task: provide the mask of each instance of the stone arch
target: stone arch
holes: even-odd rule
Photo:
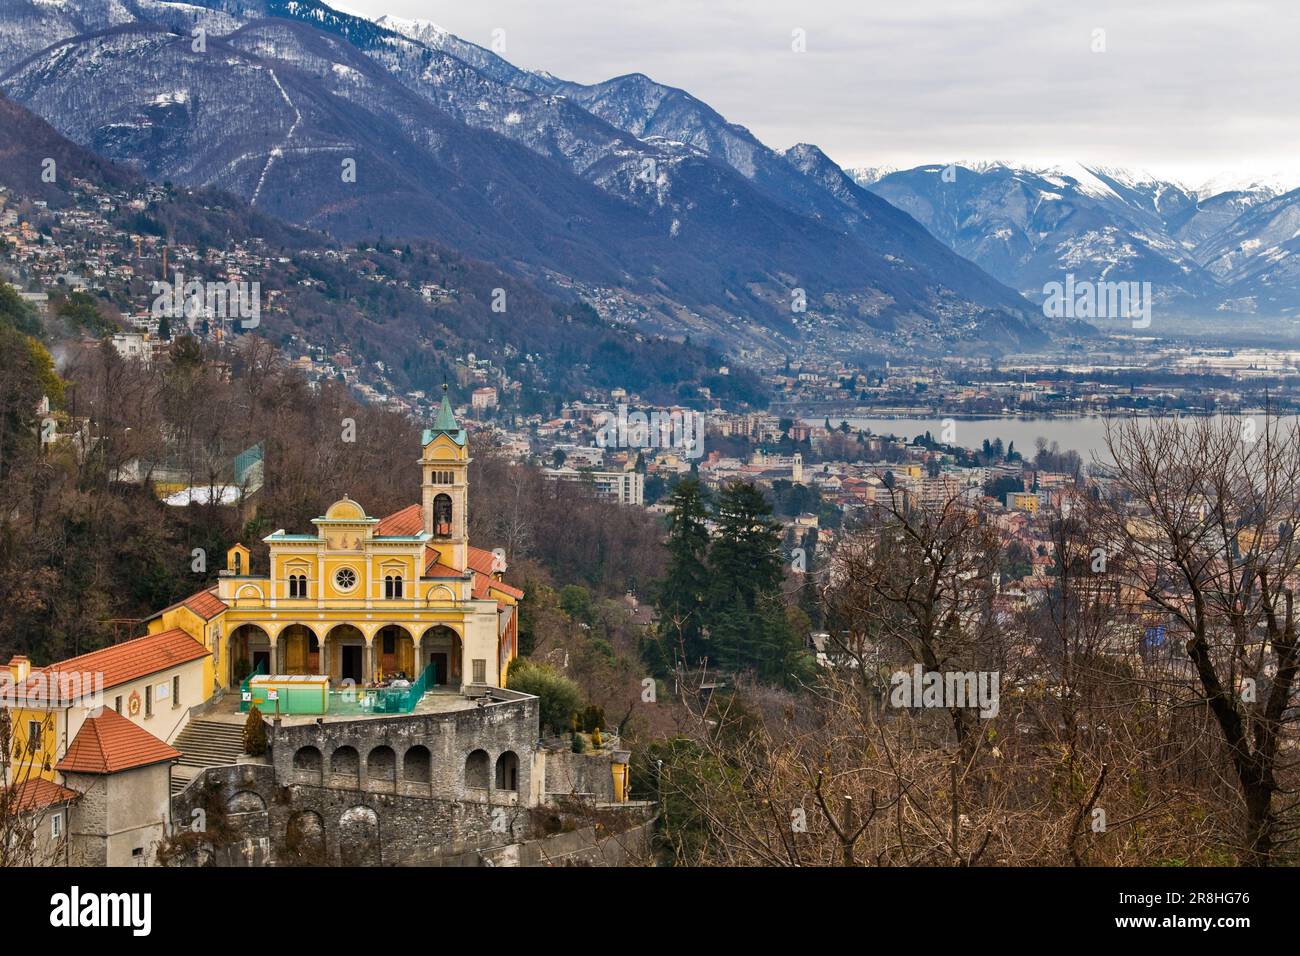
[[[498,758],[496,762],[495,779],[495,786],[498,790],[518,792],[518,774],[519,762],[517,754],[512,751],[504,751]]]
[[[330,768],[332,777],[347,777],[350,785],[357,786],[359,779],[360,762],[358,751],[350,745],[346,745],[336,748],[332,753],[330,759]]]
[[[299,782],[317,784],[321,782],[323,763],[322,753],[316,746],[308,745],[296,750],[293,757],[293,767],[295,775]]]
[[[226,808],[228,813],[235,814],[254,813],[265,812],[266,806],[264,799],[257,793],[250,791],[238,791],[229,798]]]
[[[260,669],[260,673],[270,674],[274,666],[274,655],[270,636],[264,628],[252,623],[244,623],[232,630],[228,639],[229,684],[233,685],[238,683],[255,671]]]
[[[364,683],[367,676],[365,672],[366,649],[368,642],[364,634],[354,625],[343,623],[331,627],[327,633],[323,645],[324,660],[322,671],[338,682],[351,678],[359,684]]]
[[[320,642],[317,633],[311,626],[301,622],[287,624],[276,639],[280,647],[281,665],[285,674],[320,674]]]
[[[403,779],[408,782],[427,784],[431,779],[431,755],[429,749],[421,744],[408,748],[403,757]]]
[[[340,855],[342,863],[349,866],[378,865],[381,861],[379,817],[370,806],[360,805],[345,810],[339,819],[339,841]]]
[[[491,761],[487,752],[481,749],[476,749],[467,755],[464,774],[465,788],[487,790],[489,786]]]
[[[427,629],[422,636],[420,644],[422,660],[422,668],[427,667],[432,668],[426,686],[446,686],[457,688],[462,684],[462,671],[463,644],[461,635],[455,628],[445,624],[438,624]]]
[[[385,677],[400,673],[405,675],[407,679],[414,680],[418,675],[420,668],[415,656],[415,645],[413,633],[406,627],[399,624],[385,624],[375,633],[373,645],[378,668]]]
[[[226,802],[226,822],[231,829],[247,837],[267,837],[268,815],[265,800],[257,793],[250,791],[237,791]]]
[[[367,785],[374,788],[391,789],[395,786],[396,776],[396,754],[392,747],[385,745],[380,745],[371,749],[367,756]]]
[[[312,810],[303,810],[293,814],[287,822],[284,843],[283,862],[287,865],[319,866],[327,863],[327,857],[324,824],[321,815]]]

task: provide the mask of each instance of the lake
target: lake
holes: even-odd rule
[[[1041,436],[1050,444],[1057,441],[1061,451],[1076,450],[1087,464],[1095,459],[1109,461],[1105,441],[1107,416],[1076,416],[1072,417],[1009,417],[953,418],[955,426],[955,444],[970,449],[980,449],[985,439],[991,442],[1001,438],[1004,448],[1013,441],[1016,450],[1027,458],[1034,457],[1036,439]],[[846,419],[854,430],[865,429],[876,435],[894,435],[910,440],[929,431],[935,440],[941,440],[944,419],[924,417],[848,417],[831,415],[830,419],[833,427]],[[824,425],[826,416],[815,418],[804,418],[804,422],[814,425]],[[1261,413],[1256,416],[1258,427],[1262,429],[1263,422]],[[1296,416],[1286,416],[1291,421]]]

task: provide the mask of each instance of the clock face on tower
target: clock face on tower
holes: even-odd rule
[[[356,587],[357,581],[357,573],[351,568],[348,567],[338,568],[334,575],[334,582],[337,588],[341,591],[351,591]]]

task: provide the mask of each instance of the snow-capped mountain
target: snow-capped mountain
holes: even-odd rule
[[[1078,280],[1151,281],[1158,305],[1195,316],[1272,307],[1294,311],[1300,304],[1300,295],[1288,302],[1283,295],[1261,296],[1260,284],[1275,291],[1288,282],[1271,278],[1289,256],[1287,228],[1298,196],[1278,193],[1284,180],[1217,181],[1194,188],[1137,170],[1068,163],[1049,166],[988,161],[929,165],[859,180],[874,192],[913,215],[937,237],[1030,298],[1041,298],[1044,285],[1071,273]]]
[[[1024,300],[940,243],[910,218],[854,183],[824,156],[777,154],[694,98],[635,75],[586,88],[518,69],[494,53],[419,21],[367,21],[311,0],[110,0],[59,0],[57,15],[45,19],[44,0],[8,0],[0,12],[0,35],[11,39],[0,68],[0,88],[76,142],[161,180],[224,188],[289,221],[331,231],[340,238],[428,236],[523,273],[624,292],[632,320],[645,328],[782,351],[810,337],[844,348],[995,348],[1042,341],[1039,319]],[[19,24],[43,23],[40,41],[18,43]],[[790,309],[794,289],[806,291],[807,314]],[[194,28],[206,31],[197,50]]]
[[[1270,173],[1245,173],[1239,172],[1225,173],[1214,176],[1199,185],[1194,191],[1198,198],[1207,199],[1229,193],[1242,193],[1254,195],[1261,195],[1272,198],[1300,187],[1300,172],[1275,171]]]
[[[1248,206],[1233,222],[1201,243],[1197,251],[1208,270],[1223,282],[1227,289],[1223,309],[1274,315],[1300,316],[1300,188]],[[1237,197],[1241,193],[1224,194]]]
[[[846,174],[856,182],[864,187],[868,187],[891,173],[899,171],[900,167],[891,165],[882,165],[878,166],[869,166],[850,168],[845,169]]]

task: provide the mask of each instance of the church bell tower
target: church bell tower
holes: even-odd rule
[[[467,471],[470,462],[466,431],[457,424],[444,383],[440,409],[433,426],[423,431],[421,464],[422,476],[422,507],[425,531],[433,537],[429,545],[439,552],[441,562],[463,572],[466,567],[468,542],[467,527]]]

